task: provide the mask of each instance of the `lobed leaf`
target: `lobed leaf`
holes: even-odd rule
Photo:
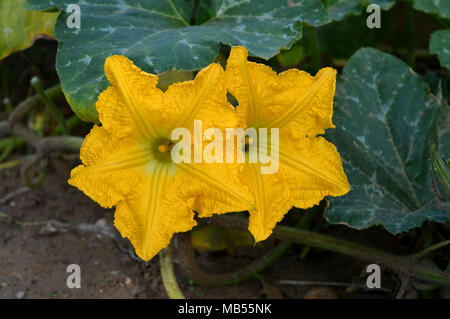
[[[430,53],[437,55],[442,66],[450,70],[450,30],[439,30],[434,32],[431,36],[430,43],[429,47]]]
[[[435,124],[440,105],[437,99],[431,95],[428,87],[417,74],[402,61],[390,55],[371,48],[364,48],[356,52],[345,67],[337,89],[335,103],[337,108],[333,120],[337,128],[327,134],[334,143],[340,152],[351,187],[350,192],[345,196],[330,199],[331,205],[326,214],[330,223],[344,223],[354,228],[361,229],[376,225],[382,225],[390,232],[396,234],[421,225],[425,219],[441,222],[450,221],[450,211],[437,203],[430,186],[429,167],[430,150],[428,141]]]
[[[97,113],[94,106],[98,93],[106,88],[107,82],[103,74],[103,63],[107,57],[116,54],[125,55],[134,61],[139,67],[148,72],[159,73],[173,69],[186,70],[197,70],[209,64],[217,54],[219,43],[234,45],[241,45],[247,47],[252,55],[267,58],[274,56],[283,47],[289,47],[301,34],[301,27],[298,21],[304,21],[313,25],[321,25],[329,22],[327,12],[319,0],[286,1],[281,3],[277,0],[262,1],[256,0],[218,0],[202,1],[196,21],[202,25],[190,25],[191,17],[191,1],[185,0],[111,0],[87,0],[80,3],[81,15],[81,29],[69,29],[66,24],[68,14],[62,11],[57,22],[55,35],[59,43],[57,59],[57,70],[61,80],[62,88],[70,104],[77,115],[87,121],[97,121]],[[37,10],[64,10],[71,1],[67,0],[28,0],[28,7]]]
[[[414,0],[413,7],[417,10],[432,14],[440,18],[446,19],[450,19],[450,1],[442,0],[438,1],[434,0]]]

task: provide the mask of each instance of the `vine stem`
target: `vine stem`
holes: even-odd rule
[[[10,168],[18,166],[22,164],[22,160],[18,159],[19,160],[12,160],[8,162],[2,163],[0,163],[0,170],[8,168]]]
[[[246,266],[236,271],[219,274],[208,273],[203,270],[196,264],[194,251],[191,242],[190,234],[180,234],[178,245],[178,251],[181,263],[180,264],[183,269],[194,283],[202,286],[215,287],[228,286],[242,282],[252,277],[260,278],[259,274],[276,262],[292,245],[292,241],[283,240],[261,257],[258,258]],[[303,213],[296,227],[303,229],[310,229],[321,210],[320,206],[317,206]]]
[[[173,254],[173,249],[171,245],[163,249],[159,254],[160,267],[163,284],[165,288],[166,292],[170,299],[185,299],[185,298],[178,285],[174,271],[172,258]]]
[[[428,267],[416,262],[414,255],[410,256],[398,256],[376,249],[342,239],[337,238],[307,230],[303,230],[285,226],[279,225],[273,230],[273,236],[293,242],[309,245],[316,247],[334,251],[360,259],[377,263],[397,272],[411,276],[419,279],[436,283],[443,285],[450,286],[450,273]],[[247,229],[248,222],[243,218],[231,216],[216,216],[213,221],[224,226],[239,229]]]
[[[413,255],[412,258],[416,260],[420,260],[421,259],[430,253],[445,246],[450,245],[450,240],[446,240],[446,241],[441,242],[431,246]]]
[[[311,55],[311,61],[313,66],[316,70],[316,71],[320,69],[321,63],[321,59],[318,39],[317,32],[314,26],[307,25],[305,24],[307,29],[308,39]]]
[[[281,241],[278,245],[263,256],[237,271],[223,274],[208,273],[202,270],[195,262],[195,254],[191,244],[190,243],[190,233],[183,233],[179,235],[178,250],[180,258],[180,265],[194,284],[207,287],[217,287],[234,285],[253,277],[267,268],[271,265],[291,247],[292,243],[285,241]]]
[[[65,136],[69,134],[69,129],[66,122],[64,118],[58,109],[55,105],[52,100],[46,93],[43,89],[38,78],[37,77],[33,77],[30,81],[30,82],[46,106],[49,111],[57,122],[61,128],[62,132]]]

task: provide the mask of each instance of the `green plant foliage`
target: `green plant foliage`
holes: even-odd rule
[[[198,227],[191,231],[191,243],[194,248],[200,251],[214,251],[227,250],[231,252],[238,247],[248,247],[254,245],[254,240],[251,234],[247,231],[239,231],[223,227],[211,225],[211,226]]]
[[[370,4],[374,4],[379,5],[381,9],[387,10],[391,8],[394,4],[396,0],[371,0],[367,1],[355,0],[323,0],[324,4],[331,20],[336,21],[342,20],[345,16],[350,15],[360,15],[362,7],[364,7]]]
[[[450,212],[439,206],[430,186],[429,166],[430,150],[428,141],[435,124],[439,108],[438,98],[432,96],[426,83],[403,62],[395,57],[372,48],[364,48],[356,52],[345,67],[337,88],[335,102],[337,107],[333,119],[337,128],[328,133],[329,137],[335,144],[340,152],[352,190],[346,196],[330,199],[331,205],[326,214],[330,223],[345,223],[354,228],[361,229],[374,225],[382,225],[390,232],[396,234],[421,225],[425,219],[443,222],[450,220]]]
[[[304,41],[300,42],[298,42],[293,45],[290,49],[285,49],[280,51],[280,52],[277,56],[278,61],[281,66],[286,68],[293,67],[297,65],[305,59],[308,55],[308,53]]]
[[[375,4],[379,5],[382,9],[387,10],[391,8],[395,3],[395,0],[370,0],[369,3],[370,4]]]
[[[333,21],[325,25],[316,28],[319,41],[319,48],[322,54],[325,53],[334,63],[339,64],[346,60],[359,49],[366,46],[375,46],[381,39],[385,38],[391,27],[387,18],[385,21],[385,14],[382,10],[381,19],[383,22],[383,28],[377,29],[378,28],[369,29],[366,21],[368,14],[363,10],[361,15],[359,3],[352,12],[348,12],[338,21]],[[309,55],[310,51],[308,47],[308,35],[305,31],[302,38],[297,42],[288,50],[282,50],[277,57],[279,63],[284,67],[295,66],[302,62]],[[383,9],[389,9],[394,3],[394,1],[370,1],[370,3],[377,4]]]
[[[22,50],[32,45],[33,41],[40,36],[52,36],[58,13],[53,13],[35,12],[24,9],[22,6],[25,0],[2,0],[0,3],[0,60],[14,52],[20,50]]]
[[[414,0],[414,2],[413,7],[417,10],[432,14],[440,18],[446,19],[450,19],[450,1],[446,0],[442,0],[438,1],[434,0]]]
[[[324,3],[327,9],[328,14],[332,21],[341,20],[347,15],[350,14],[356,14],[354,15],[360,14],[361,10],[361,0],[324,0]]]
[[[360,15],[358,16],[347,16],[341,21],[336,21],[326,25],[322,26],[317,29],[321,50],[325,51],[333,60],[348,59],[361,47],[375,45],[378,39],[380,39],[386,34],[386,28],[376,29],[368,29],[366,23],[366,15]],[[341,35],[338,37],[335,35],[337,34]]]
[[[442,106],[438,122],[439,144],[439,152],[444,156],[447,161],[450,160],[450,107],[446,104]]]
[[[431,36],[429,48],[430,52],[437,55],[442,66],[450,70],[450,30],[439,30],[434,32]]]
[[[199,9],[199,25],[190,26],[192,1],[182,0],[131,0],[126,2],[118,0],[109,1],[87,0],[80,4],[81,14],[81,29],[69,29],[66,24],[68,14],[63,11],[58,20],[55,32],[59,45],[57,60],[57,69],[65,95],[76,114],[85,121],[96,121],[97,115],[94,104],[99,92],[107,87],[107,82],[104,76],[103,65],[106,57],[115,54],[125,55],[134,61],[140,68],[153,73],[161,73],[172,69],[187,70],[199,69],[212,62],[218,51],[219,43],[245,46],[252,55],[267,58],[274,56],[282,47],[289,47],[301,34],[301,26],[297,21],[304,21],[313,25],[320,25],[329,22],[325,9],[319,0],[287,1],[282,4],[277,0],[261,1],[220,1],[216,0],[204,1]],[[28,7],[32,9],[62,10],[73,1],[57,0],[53,1],[39,0],[28,0]]]

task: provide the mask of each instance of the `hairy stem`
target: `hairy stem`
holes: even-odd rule
[[[439,249],[448,245],[450,245],[450,240],[446,240],[446,241],[441,242],[433,245],[413,255],[413,259],[419,260],[422,258],[438,249]]]
[[[248,265],[236,271],[223,274],[214,274],[208,273],[198,267],[195,261],[195,255],[190,238],[190,234],[185,233],[180,235],[179,248],[179,253],[183,270],[187,273],[189,278],[196,284],[208,287],[214,287],[227,286],[239,283],[256,276],[270,266],[277,260],[291,247],[292,243],[288,240],[283,240],[265,254]],[[303,214],[297,226],[299,229],[309,229],[317,215],[323,210],[318,206]]]
[[[172,258],[173,254],[173,250],[171,244],[159,253],[160,268],[163,284],[165,288],[166,292],[170,299],[185,299],[185,298],[178,285],[174,271]]]
[[[290,227],[278,225],[272,233],[275,237],[297,243],[305,244],[320,248],[334,251],[360,259],[377,263],[397,272],[413,276],[418,279],[434,282],[443,285],[450,286],[450,273],[434,269],[421,264],[417,263],[412,256],[398,256],[373,248],[341,239],[310,231],[297,229]],[[245,219],[232,216],[217,216],[213,221],[221,225],[238,229],[247,229],[247,223]]]
[[[263,256],[246,266],[237,271],[223,274],[218,274],[208,273],[202,270],[195,262],[195,253],[190,242],[190,233],[183,233],[179,235],[179,240],[178,251],[182,268],[193,282],[198,285],[209,287],[216,287],[233,285],[244,281],[256,275],[264,270],[271,265],[290,248],[291,243],[286,241],[281,241],[278,245]]]
[[[26,99],[16,106],[12,112],[9,117],[9,122],[13,123],[22,119],[34,108],[42,104],[42,100],[38,94],[36,94]],[[61,87],[59,84],[45,90],[46,95],[52,100],[54,100],[63,96]]]
[[[43,89],[38,78],[37,77],[33,77],[30,82],[36,91],[39,95],[49,111],[57,122],[61,128],[62,132],[65,136],[69,134],[69,129],[66,122],[64,118],[52,100],[46,93]]]
[[[0,170],[8,168],[10,168],[21,165],[22,164],[22,160],[18,159],[19,160],[13,160],[8,162],[2,163],[0,163]]]

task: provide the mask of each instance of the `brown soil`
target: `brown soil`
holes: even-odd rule
[[[93,224],[100,220],[112,225],[113,211],[102,208],[66,182],[71,166],[60,160],[53,160],[48,168],[48,175],[42,187],[32,190],[23,187],[18,169],[0,170],[0,298],[167,298],[160,275],[157,258],[147,264],[132,257],[132,248],[125,239],[118,242],[101,233],[55,229],[46,221],[53,220],[70,225]],[[235,286],[219,288],[206,288],[189,286],[189,281],[179,267],[175,258],[176,270],[182,290],[190,298],[303,298],[308,292],[308,299],[334,296],[340,298],[389,298],[394,294],[387,292],[372,293],[365,290],[331,286],[327,289],[312,289],[318,285],[302,285],[280,284],[278,280],[315,281],[326,281],[365,284],[365,263],[326,251],[313,249],[305,260],[299,258],[302,246],[295,246],[262,275],[264,280],[253,279]],[[225,272],[245,265],[265,249],[260,247],[238,248],[231,256],[227,253],[201,253],[198,257],[199,265],[211,272]],[[70,264],[78,264],[81,269],[81,289],[69,289],[66,285],[67,276],[66,267]],[[383,287],[395,290],[396,284],[393,274],[383,274]],[[365,240],[370,240],[371,232],[353,232],[346,229],[346,234],[364,233]],[[342,226],[332,227],[330,231],[338,234]],[[382,245],[383,241],[377,238],[377,242]]]

